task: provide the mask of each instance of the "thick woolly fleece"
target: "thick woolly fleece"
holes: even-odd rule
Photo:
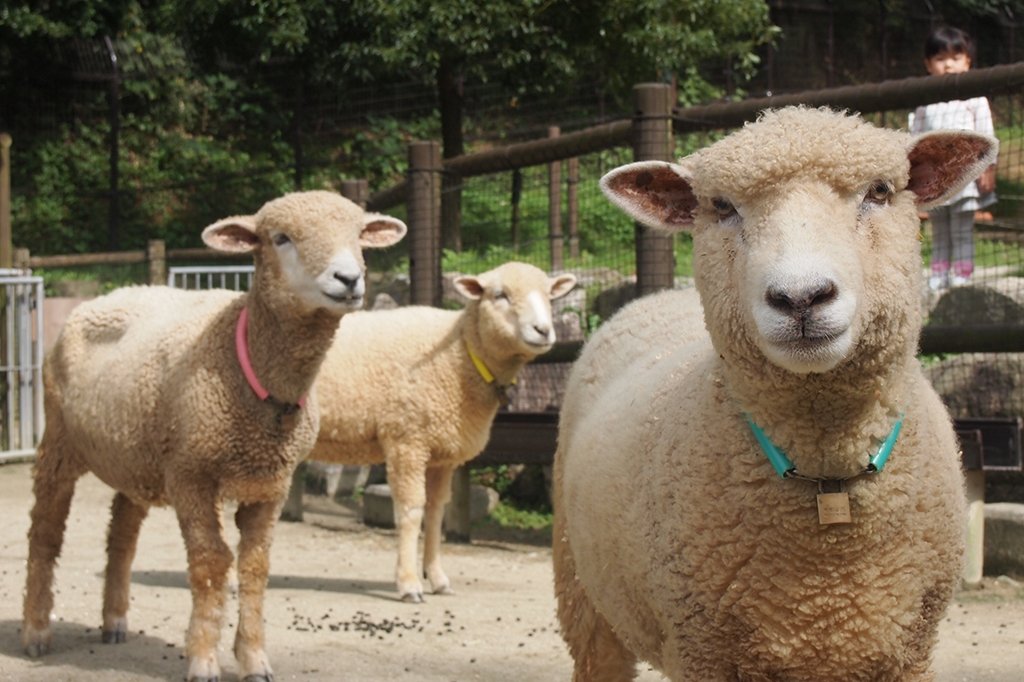
[[[442,513],[450,495],[452,470],[482,452],[500,403],[498,386],[511,384],[524,364],[549,349],[555,339],[549,301],[571,291],[576,279],[570,275],[552,277],[530,264],[510,262],[474,278],[461,278],[455,284],[470,300],[461,312],[415,306],[389,311],[355,313],[346,317],[325,360],[316,388],[322,411],[321,429],[310,459],[346,463],[386,463],[399,530],[398,590],[406,601],[422,600],[421,575],[426,574],[435,592],[449,592],[449,581],[439,564]],[[424,571],[418,571],[416,543],[422,517],[425,521]],[[475,366],[468,349],[478,357],[495,380],[489,384]]]
[[[314,395],[299,411],[282,409],[311,392],[314,378],[343,313],[361,304],[364,284],[361,248],[391,244],[406,232],[400,221],[368,213],[332,192],[293,193],[267,203],[256,215],[224,219],[206,229],[203,240],[220,250],[253,252],[256,268],[252,290],[246,294],[216,290],[198,292],[159,287],[127,287],[79,306],[71,314],[44,367],[46,424],[34,471],[35,505],[32,510],[23,643],[29,655],[41,655],[50,647],[53,567],[61,548],[66,517],[77,478],[90,471],[117,491],[112,511],[103,610],[103,641],[125,641],[131,565],[140,526],[151,505],[172,505],[177,513],[188,555],[194,609],[187,638],[190,680],[210,680],[218,678],[217,650],[232,552],[221,535],[221,504],[229,498],[239,502],[235,521],[242,534],[238,550],[239,618],[234,650],[239,663],[239,678],[268,681],[272,675],[263,646],[262,601],[267,579],[272,528],[295,466],[310,452],[320,424]],[[235,350],[235,330],[243,306],[247,307],[249,351],[255,372],[277,401],[261,402],[245,379]]]
[[[279,499],[287,489],[290,468],[308,453],[318,429],[316,410],[302,410],[278,423],[278,408],[260,401],[247,384],[235,356],[233,332],[246,297],[236,292],[214,290],[199,292],[160,287],[128,287],[77,307],[69,318],[57,348],[47,361],[48,431],[64,431],[63,464],[89,471],[139,504],[208,505],[211,500],[225,498],[252,501]],[[310,390],[313,378],[307,370],[303,382],[290,373],[291,390],[273,379],[269,367],[255,362],[264,370],[262,379],[279,393],[295,399]],[[319,328],[319,345],[324,349],[339,318],[324,312],[309,326]],[[210,482],[201,499],[181,500],[176,496],[198,492],[191,483],[199,475]],[[267,338],[266,331],[253,324],[248,331],[253,351]],[[275,352],[302,358],[303,353],[276,345]],[[179,476],[189,479],[190,485],[179,490],[173,483]],[[305,343],[317,343],[317,339],[298,336]],[[299,370],[298,360],[286,363]]]
[[[559,282],[556,297],[568,292],[575,280],[568,276],[551,280],[543,271],[527,264],[511,262],[478,277],[488,290],[459,311],[413,306],[392,310],[353,313],[345,317],[324,362],[316,388],[321,405],[322,427],[310,459],[348,463],[381,463],[389,451],[394,457],[407,456],[424,465],[454,467],[478,455],[486,445],[492,421],[500,405],[495,385],[486,382],[473,364],[466,346],[471,347],[500,385],[510,384],[524,365],[551,346],[530,345],[524,339],[517,320],[532,313],[528,294],[536,291],[546,308],[553,284]],[[513,318],[498,312],[494,294],[500,291],[518,312]],[[409,503],[423,504],[422,491]]]
[[[576,680],[632,680],[636,660],[646,660],[673,680],[927,680],[936,630],[959,576],[964,530],[964,492],[956,442],[948,415],[914,359],[921,322],[918,301],[921,272],[915,198],[907,189],[909,135],[872,127],[855,117],[816,110],[791,109],[772,113],[682,162],[700,204],[693,229],[696,290],[672,291],[638,300],[620,311],[589,340],[572,371],[562,412],[555,468],[555,585],[563,634],[576,661]],[[780,209],[799,215],[801,203],[839,201],[864,192],[880,179],[892,181],[893,199],[881,210],[823,216],[807,229],[808,249],[831,249],[859,287],[853,345],[846,358],[828,372],[794,373],[772,363],[761,349],[745,301],[758,286],[747,279],[753,253],[772,249],[756,226],[775,220]],[[814,482],[780,479],[757,444],[743,416],[749,413],[804,474],[813,477],[847,477],[859,473],[902,413],[904,426],[885,470],[847,482],[853,523],[819,526]],[[718,196],[744,208],[742,236],[713,218]]]
[[[323,425],[310,459],[355,464],[384,463],[386,446],[432,464],[456,466],[478,454],[486,444],[499,401],[493,388],[482,380],[466,352],[464,327],[472,328],[471,313],[416,306],[392,310],[353,313],[347,317],[324,364],[316,389],[322,407]],[[504,372],[506,381],[516,373],[514,365]],[[423,505],[422,487],[418,497],[408,502]]]

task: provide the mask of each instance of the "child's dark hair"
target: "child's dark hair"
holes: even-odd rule
[[[945,53],[958,54],[966,54],[969,58],[974,59],[974,44],[969,34],[962,30],[954,27],[943,26],[936,29],[929,35],[925,43],[925,58],[930,59],[936,55]]]

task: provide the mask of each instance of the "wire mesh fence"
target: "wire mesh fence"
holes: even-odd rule
[[[551,163],[463,179],[461,186],[463,251],[445,254],[444,271],[482,271],[509,259],[524,260],[549,269],[568,269],[575,273],[581,282],[579,294],[561,309],[576,316],[564,330],[569,340],[586,335],[637,293],[637,276],[643,265],[637,262],[637,228],[601,196],[597,181],[607,170],[642,156],[636,149],[617,147],[577,157],[572,175],[561,174],[561,188],[554,200],[561,203],[561,215],[572,214],[573,230],[551,228]],[[928,219],[922,220],[921,303],[929,325],[938,330],[999,331],[1024,324],[1024,253],[1024,216],[1021,159],[1024,131],[1019,123],[1024,111],[1022,97],[1012,92],[990,97],[1002,148],[998,163],[997,203],[987,208],[990,215],[978,215],[974,232],[974,270],[970,280],[939,288],[928,287],[933,246],[933,227]],[[1024,414],[1024,361],[1018,352],[968,353],[929,352],[923,359],[930,377],[956,417],[998,417]],[[517,409],[548,409],[557,405],[565,368],[547,367],[526,383],[513,407]],[[672,287],[690,286],[692,245],[686,233],[667,239],[665,249],[671,249]],[[674,156],[689,154],[728,133],[731,128],[712,128],[675,136]],[[910,108],[895,107],[866,115],[877,125],[907,130]],[[575,183],[572,205],[564,203],[571,183]]]
[[[446,161],[437,197],[423,206],[406,205],[407,186],[397,193],[403,199],[387,207],[387,212],[413,222],[418,211],[437,212],[446,198],[457,196],[460,216],[459,248],[448,248],[436,258],[418,255],[411,237],[393,249],[368,253],[371,301],[381,294],[407,304],[417,271],[442,281],[430,304],[457,305],[441,275],[482,272],[509,260],[527,261],[550,271],[571,270],[581,282],[576,294],[559,304],[560,339],[581,340],[639,290],[644,292],[643,277],[650,276],[662,286],[690,286],[692,245],[687,234],[669,237],[648,234],[606,201],[598,187],[598,179],[611,168],[639,158],[672,158],[692,153],[728,133],[743,121],[741,117],[724,124],[704,110],[687,114],[683,132],[679,132],[680,116],[651,116],[643,125],[667,127],[663,139],[650,151],[634,146],[618,125],[632,126],[630,119],[608,121],[605,102],[591,107],[593,123],[607,126],[609,143],[600,142],[582,151],[511,163],[492,147],[495,170],[479,174],[462,172],[458,160]],[[102,250],[109,241],[127,244],[167,236],[169,248],[196,245],[201,226],[226,215],[251,212],[265,200],[292,186],[295,159],[280,165],[247,165],[245,156],[204,165],[202,141],[191,141],[177,162],[198,164],[195,179],[173,187],[147,184],[144,176],[126,178],[118,191],[117,207],[112,209],[105,167],[83,162],[80,175],[83,182],[66,196],[49,197],[66,212],[39,223],[49,239],[80,246],[82,250]],[[1001,148],[997,171],[997,203],[974,225],[975,269],[968,285],[921,291],[929,323],[944,328],[1000,328],[1024,323],[1024,257],[1021,252],[1024,218],[1024,98],[1019,93],[1020,76],[1015,72],[991,91],[990,99]],[[1024,364],[1017,353],[953,354],[931,353],[923,359],[943,397],[958,416],[1024,415]],[[920,84],[878,83],[878,96],[864,110],[877,125],[906,129],[914,98],[922,100]],[[520,391],[516,409],[543,410],[558,407],[564,368],[538,368],[537,388]],[[311,126],[305,141],[342,139],[351,129],[347,119],[332,127],[321,123],[333,106],[346,116],[354,115],[350,104],[324,102],[309,110]],[[83,160],[99,159],[107,137],[80,128],[65,141],[92,148]],[[922,222],[922,278],[926,283],[933,246],[931,224]],[[378,154],[384,167],[407,168],[405,147]],[[306,155],[327,168],[332,155],[327,145]],[[637,241],[651,243],[641,251],[648,260],[638,259]],[[140,157],[152,150],[140,148],[124,152]],[[563,126],[567,132],[580,129],[577,119]],[[430,245],[441,239],[440,233],[430,236]],[[348,146],[336,156],[354,153]],[[815,93],[803,93],[811,103]],[[528,130],[540,130],[534,120]],[[485,128],[480,115],[475,125]]]

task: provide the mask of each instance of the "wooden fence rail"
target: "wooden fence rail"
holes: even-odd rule
[[[765,108],[800,104],[814,107],[825,106],[867,113],[914,107],[934,102],[973,97],[1019,93],[1024,85],[1024,63],[1014,63],[943,76],[926,76],[891,80],[878,83],[833,88],[731,102],[725,102],[674,109],[671,114],[673,132],[677,134],[735,127],[752,120]],[[634,133],[634,119],[621,119],[555,137],[519,143],[446,160],[442,164],[442,171],[465,178],[549,163],[631,144]],[[366,204],[370,210],[381,211],[403,203],[409,193],[408,180],[371,195]]]
[[[934,102],[983,95],[1018,94],[1024,84],[1024,62],[945,76],[912,78],[734,102],[672,109],[665,84],[641,84],[634,89],[634,116],[551,137],[442,160],[436,142],[417,142],[409,147],[409,174],[404,181],[370,196],[362,184],[362,200],[370,211],[382,211],[405,203],[410,234],[410,294],[412,302],[437,306],[440,294],[440,189],[443,176],[467,178],[557,162],[631,144],[635,159],[670,159],[673,152],[672,134],[734,127],[754,119],[765,108],[796,104],[834,107],[869,113],[904,109]],[[39,268],[107,264],[149,263],[149,281],[163,284],[167,260],[225,257],[208,249],[165,249],[163,242],[152,241],[144,251],[70,256],[32,256],[25,250],[15,251],[15,266]],[[920,346],[924,353],[987,352],[1024,352],[1024,326],[1000,326],[971,328],[925,328]],[[647,233],[645,227],[637,225],[637,293],[645,293],[674,286],[670,238]],[[462,539],[469,537],[468,506],[458,505],[468,484],[468,473],[461,471],[456,483],[456,523],[449,530],[451,537]],[[572,361],[580,349],[578,344],[562,344],[540,361]],[[509,432],[522,431],[522,424],[508,426]],[[492,450],[491,456],[503,457]]]

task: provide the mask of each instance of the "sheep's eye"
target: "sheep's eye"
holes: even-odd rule
[[[864,201],[877,204],[884,204],[889,202],[893,195],[894,191],[892,185],[888,182],[879,180],[872,183],[865,194]]]
[[[281,246],[290,242],[291,240],[286,234],[282,233],[278,233],[272,237],[273,243],[278,246]]]
[[[507,293],[503,291],[494,291],[494,299],[497,301],[503,301],[508,302],[509,298]]]
[[[711,200],[712,207],[720,220],[724,220],[736,214],[736,210],[733,204],[725,198],[720,197],[716,197]]]

